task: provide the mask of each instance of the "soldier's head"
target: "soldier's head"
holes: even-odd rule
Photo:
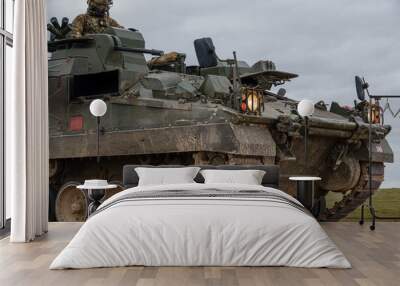
[[[113,4],[113,0],[87,0],[88,8],[88,12],[89,14],[94,16],[101,17],[108,15],[110,9]]]

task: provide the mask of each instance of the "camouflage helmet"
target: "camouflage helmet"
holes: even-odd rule
[[[108,15],[110,8],[113,4],[113,0],[87,0],[88,8],[88,13],[95,16],[99,16],[101,17],[107,15]]]

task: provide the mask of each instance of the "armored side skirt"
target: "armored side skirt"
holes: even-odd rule
[[[240,126],[227,123],[221,124],[213,124],[139,130],[117,131],[107,132],[100,136],[100,156],[113,156],[189,152],[207,151],[212,152],[217,152],[247,156],[258,156],[269,157],[274,160],[277,152],[276,146],[270,132],[267,127],[259,126]],[[50,141],[50,159],[74,158],[93,157],[97,155],[97,150],[96,146],[97,138],[95,133],[87,134],[51,136]]]

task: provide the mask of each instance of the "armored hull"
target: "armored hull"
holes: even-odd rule
[[[287,179],[294,175],[313,175],[323,177],[317,191],[320,207],[317,215],[322,220],[340,220],[364,202],[368,195],[367,163],[368,159],[368,125],[356,111],[345,112],[336,105],[336,109],[331,111],[322,103],[316,104],[316,111],[309,122],[309,155],[307,168],[304,163],[304,119],[297,114],[297,102],[283,95],[282,89],[279,93],[271,92],[271,88],[296,78],[295,74],[278,71],[271,61],[260,61],[252,66],[236,59],[223,61],[216,56],[215,49],[210,39],[201,39],[194,42],[200,66],[186,67],[184,60],[186,55],[178,53],[164,54],[159,51],[146,50],[142,35],[136,30],[110,29],[106,33],[93,35],[79,39],[56,40],[49,43],[49,49],[52,53],[49,64],[50,155],[51,161],[50,180],[51,216],[58,221],[80,221],[86,218],[87,194],[76,189],[76,185],[89,178],[103,178],[118,184],[121,188],[111,191],[108,196],[121,190],[122,166],[126,164],[165,165],[190,165],[221,164],[244,165],[278,164],[281,171],[281,189],[290,194],[295,195],[295,186]],[[391,127],[373,124],[374,147],[373,154],[373,190],[377,191],[384,178],[384,162],[393,162],[393,154],[385,138]],[[96,119],[89,113],[89,104],[95,98],[102,98],[107,103],[108,111],[101,120],[99,148],[97,146]],[[325,207],[324,198],[330,191],[344,193],[343,199],[330,208]],[[158,54],[148,63],[145,58],[144,53]],[[100,164],[95,160],[100,156]]]

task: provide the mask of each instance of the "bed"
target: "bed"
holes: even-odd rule
[[[261,185],[252,185],[232,183],[204,183],[204,178],[200,173],[196,176],[193,183],[138,186],[139,178],[136,171],[138,166],[130,165],[124,167],[123,178],[126,189],[104,202],[94,214],[87,221],[68,245],[51,264],[50,269],[76,269],[106,267],[139,266],[282,266],[316,268],[324,267],[335,268],[351,268],[350,263],[313,217],[297,200],[283,192],[278,190],[279,170],[277,166],[222,166],[218,167],[200,166],[202,170],[213,169],[264,170],[265,174],[262,178]]]

